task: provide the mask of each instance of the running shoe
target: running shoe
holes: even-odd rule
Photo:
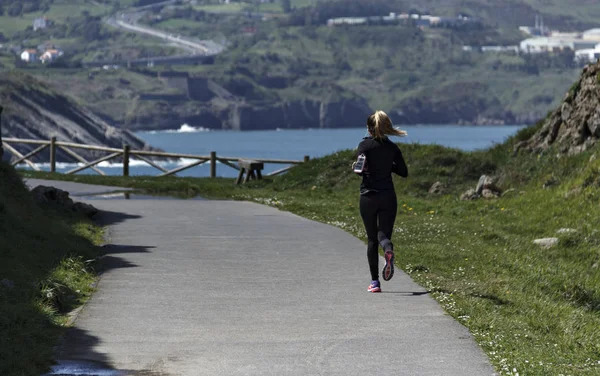
[[[377,292],[381,292],[380,282],[377,280],[374,281],[373,280],[368,288],[368,292],[377,293]]]
[[[392,278],[394,274],[394,253],[392,249],[388,248],[385,252],[384,256],[385,260],[385,264],[382,271],[382,276],[385,281],[388,281]]]

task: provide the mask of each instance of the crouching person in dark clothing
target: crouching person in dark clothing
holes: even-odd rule
[[[381,292],[381,287],[379,279],[378,252],[379,245],[383,247],[385,258],[385,265],[382,271],[382,276],[385,281],[392,279],[394,271],[394,258],[393,245],[391,241],[397,210],[397,201],[392,178],[392,172],[403,177],[408,177],[408,170],[399,147],[389,140],[388,136],[407,136],[406,132],[393,127],[391,120],[383,111],[378,111],[368,117],[367,126],[369,137],[365,137],[360,143],[357,150],[358,161],[353,164],[353,171],[362,176],[362,182],[360,188],[360,211],[368,238],[367,256],[371,275],[371,284],[368,289],[369,292]]]

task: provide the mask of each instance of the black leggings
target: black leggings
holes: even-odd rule
[[[391,239],[397,211],[397,201],[395,191],[391,190],[390,191],[372,192],[360,196],[360,211],[366,231],[368,239],[367,256],[372,280],[378,280],[379,276],[379,271],[378,260],[379,262],[378,247],[380,243],[383,246],[389,244],[391,247]]]

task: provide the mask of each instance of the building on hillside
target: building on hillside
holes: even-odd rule
[[[584,32],[583,31],[582,38],[582,39],[592,41],[596,41],[600,42],[600,28],[594,28],[596,29],[591,29]]]
[[[572,42],[574,42],[574,50],[576,51],[584,49],[594,49],[596,46],[600,41],[588,40],[580,39],[576,39]]]
[[[520,26],[519,29],[522,32],[527,35],[534,36],[550,36],[551,32],[549,28],[544,25],[543,17],[536,15],[535,20],[535,26]]]
[[[365,17],[347,17],[343,18],[336,18],[330,19],[326,22],[329,27],[343,25],[356,25],[367,24],[368,19]]]
[[[592,63],[597,61],[600,57],[600,44],[598,44],[592,49],[583,49],[575,52],[575,61],[579,63]]]
[[[40,29],[44,29],[48,27],[52,26],[53,22],[46,17],[40,17],[33,20],[33,27],[34,31],[36,31]]]
[[[534,53],[557,52],[567,50],[576,51],[586,49],[591,49],[595,48],[598,42],[590,40],[586,40],[577,38],[567,38],[545,37],[540,37],[536,38],[531,38],[523,40],[520,44],[520,50],[525,53],[536,54]]]
[[[561,32],[557,30],[552,30],[554,31],[551,31],[549,36],[553,38],[574,39],[582,39],[582,33],[580,32]]]
[[[54,49],[49,49],[51,50],[47,50],[40,58],[40,61],[45,64],[49,63],[54,61],[64,54],[62,51]]]
[[[455,18],[450,18],[427,15],[400,13],[402,14],[397,14],[393,12],[386,16],[356,17],[331,18],[327,22],[328,26],[351,25],[388,24],[408,23],[421,28],[436,26],[451,26],[469,22],[473,22],[473,19],[464,16]]]
[[[531,38],[523,40],[520,44],[520,50],[526,53],[532,54],[556,51],[569,50],[567,49],[574,50],[574,43],[572,39],[566,39],[543,37],[536,38]]]
[[[519,46],[482,46],[481,48],[481,52],[488,53],[519,53]]]
[[[33,49],[27,49],[22,52],[20,56],[21,56],[21,60],[26,62],[31,63],[35,62],[37,60],[38,54],[37,50]]]

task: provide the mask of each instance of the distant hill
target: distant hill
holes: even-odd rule
[[[599,24],[600,16],[600,4],[595,0],[463,0],[407,0],[406,4],[410,7],[429,11],[433,13],[452,14],[462,13],[485,20],[489,24],[506,28],[524,25],[533,25],[536,13],[543,16],[546,25],[552,29],[573,30],[579,30],[592,27]]]
[[[315,4],[311,19],[322,21],[332,17],[350,17],[380,15],[384,15],[390,12],[406,12],[453,17],[460,15],[465,15],[479,19],[488,25],[503,28],[513,28],[524,25],[533,25],[536,15],[542,16],[547,26],[553,29],[577,30],[597,25],[600,18],[600,4],[595,0],[575,0],[571,1],[557,0],[367,0],[322,0],[313,3],[296,1],[305,7],[296,7],[296,11],[303,15],[310,14],[309,5]]]
[[[354,124],[337,114],[348,113],[348,99],[352,99],[352,109],[382,108],[392,114],[397,123],[483,124],[533,123],[554,107],[580,71],[569,52],[546,55],[526,55],[466,52],[464,46],[515,45],[525,38],[517,26],[534,24],[536,15],[541,15],[546,26],[563,31],[584,30],[600,24],[600,7],[596,0],[505,0],[279,0],[272,3],[220,4],[218,0],[178,1],[179,6],[155,7],[140,22],[147,26],[195,39],[228,40],[227,51],[217,56],[213,65],[162,66],[148,67],[148,71],[183,71],[194,77],[210,80],[228,90],[237,100],[190,100],[187,92],[171,85],[165,80],[136,74],[121,67],[113,72],[92,72],[81,68],[81,61],[120,61],[181,53],[158,38],[136,35],[112,28],[105,23],[106,17],[141,2],[136,0],[40,0],[34,1],[0,0],[0,24],[9,44],[32,48],[48,42],[65,51],[65,55],[50,68],[18,62],[8,51],[0,51],[0,70],[18,66],[74,97],[109,123],[133,129],[179,128],[183,122],[204,127],[243,129],[293,127],[345,126]],[[383,15],[391,12],[414,12],[445,17],[465,16],[476,22],[433,28],[419,28],[415,25],[326,27],[329,17]],[[54,21],[53,25],[38,31],[32,29],[32,20],[43,15]],[[245,15],[246,8],[269,14],[266,21]],[[334,103],[335,111],[328,110],[328,103]],[[330,118],[339,118],[335,125]]]
[[[120,148],[126,143],[137,149],[150,149],[143,141],[129,132],[112,127],[71,99],[51,89],[48,85],[29,75],[17,73],[8,74],[0,72],[0,103],[4,108],[2,126],[2,137],[48,140],[55,135],[59,141],[66,141],[85,144],[101,145],[111,147]],[[61,153],[57,158],[71,162],[71,158]],[[24,146],[19,148],[22,153],[32,149]],[[81,152],[82,155],[91,156],[95,153]]]

